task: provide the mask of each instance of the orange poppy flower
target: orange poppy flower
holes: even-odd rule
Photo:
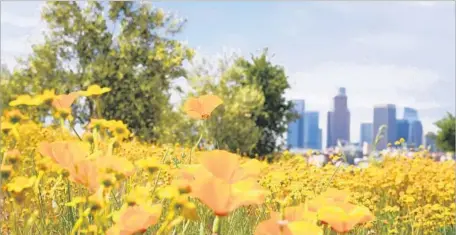
[[[227,216],[232,211],[238,208],[238,207],[246,205],[261,204],[264,200],[265,191],[261,190],[259,186],[255,185],[254,182],[238,182],[234,184],[230,184],[225,181],[215,177],[207,177],[209,178],[196,180],[192,184],[192,191],[190,195],[199,199],[214,212],[217,216]]]
[[[307,234],[312,235],[314,234],[319,235],[323,234],[323,230],[316,225],[316,213],[311,212],[305,209],[305,206],[300,205],[300,206],[287,207],[284,211],[284,218],[282,221],[280,218],[280,214],[277,212],[271,212],[271,218],[265,221],[262,221],[257,227],[254,234],[257,235],[296,235]]]
[[[318,210],[318,217],[321,221],[330,225],[333,230],[340,233],[344,233],[349,231],[353,229],[355,225],[365,223],[370,221],[374,219],[374,215],[369,211],[369,209],[363,206],[356,206],[352,205],[346,206],[334,206],[324,206]]]
[[[82,160],[87,156],[89,152],[88,147],[81,142],[71,141],[59,141],[50,143],[46,142],[39,143],[38,150],[41,155],[49,157],[56,163],[67,170],[71,166],[76,162]]]
[[[52,105],[55,109],[59,110],[64,109],[69,109],[75,100],[76,99],[80,96],[78,95],[80,94],[73,92],[72,93],[58,96],[52,101]]]
[[[235,183],[235,182],[251,178],[256,177],[260,174],[260,167],[253,159],[248,162],[240,166],[240,158],[238,155],[222,150],[214,150],[201,153],[199,160],[202,166],[214,176],[225,181],[229,183]],[[200,170],[197,174],[204,174]]]
[[[308,202],[308,207],[310,211],[317,212],[320,207],[327,205],[342,205],[339,203],[344,203],[348,202],[349,196],[349,192],[345,190],[340,190],[333,188],[331,188],[326,191],[320,195],[313,199]]]
[[[218,96],[214,95],[204,95],[202,96],[189,98],[184,104],[184,110],[191,118],[198,119],[208,119],[210,116],[213,110],[223,103],[223,102]]]
[[[232,184],[233,178],[240,167],[239,156],[223,150],[212,150],[214,151],[209,151],[201,153],[199,160],[202,165],[210,172],[216,177],[225,181]]]
[[[69,174],[70,172],[69,179],[74,182],[78,183],[88,188],[91,192],[95,192],[99,189],[100,185],[100,176],[98,172],[98,169],[94,162],[87,159],[83,159],[85,160],[78,161],[72,164],[72,165],[69,169]]]
[[[107,235],[130,235],[138,233],[143,233],[147,231],[148,227],[157,223],[160,217],[162,209],[162,205],[144,206],[135,205],[137,206],[133,206],[123,207],[114,217],[114,221],[117,223],[107,231]]]
[[[81,184],[87,187],[93,192],[99,187],[98,176],[98,169],[95,163],[87,159],[88,153],[88,146],[82,142],[70,141],[60,141],[51,143],[43,142],[39,144],[38,151],[44,156],[49,156],[52,160],[63,168],[68,171],[69,175],[69,179],[74,182]]]

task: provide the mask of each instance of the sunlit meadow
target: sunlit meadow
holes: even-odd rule
[[[412,158],[401,156],[387,156],[380,162],[372,161],[366,169],[336,163],[344,160],[344,155],[332,156],[335,163],[319,167],[308,163],[307,159],[284,151],[271,161],[252,159],[222,150],[204,150],[199,143],[204,136],[191,146],[167,145],[158,146],[138,142],[122,121],[103,119],[98,113],[85,128],[85,135],[79,136],[72,127],[71,104],[81,97],[93,99],[97,107],[100,95],[109,95],[110,89],[92,85],[87,90],[65,94],[56,94],[51,89],[37,96],[21,95],[4,110],[1,120],[1,177],[0,208],[1,234],[195,234],[240,235],[249,234],[262,235],[347,234],[455,234],[455,161],[435,162],[424,149]],[[222,100],[213,94],[188,99],[184,106],[185,113],[203,125],[217,107],[224,105]],[[38,107],[50,109],[55,122],[46,126],[29,117]]]

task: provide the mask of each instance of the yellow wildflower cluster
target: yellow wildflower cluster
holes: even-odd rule
[[[87,124],[85,133],[81,138],[64,125],[47,127],[32,121],[14,107],[22,105],[34,106],[47,105],[60,115],[53,116],[63,121],[72,115],[64,111],[80,96],[99,96],[111,90],[93,85],[86,90],[57,96],[54,91],[47,91],[35,97],[24,95],[9,104],[13,108],[3,112],[2,121],[0,180],[0,217],[3,221],[0,234],[108,234],[112,235],[151,234],[220,234],[290,235],[339,233],[350,234],[453,234],[455,222],[455,161],[434,162],[424,150],[412,158],[400,156],[387,156],[383,162],[363,168],[331,164],[320,167],[309,164],[306,159],[288,152],[276,154],[274,163],[244,158],[237,154],[221,150],[199,151],[195,146],[153,145],[137,141],[124,122],[95,117]],[[223,103],[217,96],[208,95],[191,99],[183,106],[190,117],[204,121],[209,118],[213,110]],[[332,160],[342,161],[344,157],[337,155]]]

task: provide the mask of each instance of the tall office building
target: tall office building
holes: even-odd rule
[[[373,128],[373,139],[378,135],[379,128],[384,125],[387,127],[383,135],[383,139],[382,137],[377,144],[376,149],[381,150],[386,148],[388,143],[393,143],[397,140],[396,131],[396,109],[395,105],[392,104],[380,105],[374,107]]]
[[[287,139],[287,144],[289,148],[304,148],[304,136],[305,106],[305,101],[303,100],[293,100],[292,102],[294,106],[294,110],[299,116],[299,118],[293,122],[292,122],[288,124]]]
[[[417,110],[409,107],[405,107],[404,110],[403,119],[408,121],[411,122],[413,121],[418,120],[418,114]]]
[[[404,114],[403,118],[408,121],[409,127],[407,142],[408,145],[412,147],[418,147],[422,145],[423,139],[423,129],[422,124],[419,120],[419,118],[417,110],[409,107],[405,107],[404,110]]]
[[[409,146],[419,147],[421,144],[422,146],[423,136],[423,129],[421,121],[417,120],[410,122],[410,129],[409,138],[407,142]]]
[[[371,123],[361,123],[360,130],[360,145],[362,146],[364,142],[369,143],[367,144],[372,144],[373,142],[373,124]]]
[[[321,130],[319,127],[319,113],[317,112],[305,112],[304,125],[304,148],[317,149],[321,149]]]
[[[333,110],[328,112],[327,125],[327,147],[332,147],[337,146],[337,142],[338,140],[350,142],[350,113],[348,109],[346,90],[345,88],[339,88],[339,92],[333,99],[334,105]]]
[[[399,119],[401,120],[397,120],[396,125],[396,129],[397,135],[396,137],[398,140],[402,138],[407,142],[409,138],[409,134],[410,126],[408,121],[404,119]]]
[[[428,132],[425,136],[425,143],[424,143],[426,148],[429,148],[431,152],[435,152],[437,151],[436,142],[436,135],[434,133],[430,132]]]

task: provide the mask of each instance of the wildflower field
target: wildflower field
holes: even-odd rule
[[[455,234],[455,161],[434,162],[425,150],[417,153],[413,158],[386,156],[382,162],[373,162],[366,168],[330,164],[320,167],[309,164],[305,158],[284,152],[273,161],[252,159],[223,150],[199,148],[199,141],[189,146],[145,144],[137,140],[122,121],[102,119],[98,114],[86,127],[84,135],[78,136],[72,125],[71,104],[81,97],[96,99],[111,90],[94,85],[85,90],[68,94],[56,94],[52,90],[36,96],[21,95],[4,110],[1,121],[1,177],[0,208],[1,234],[124,234],[147,234],[288,235],[323,234]],[[223,104],[223,100],[212,94],[188,99],[184,108],[190,117],[203,123],[211,117],[212,111]],[[48,126],[29,117],[38,108],[51,110],[54,122]]]

